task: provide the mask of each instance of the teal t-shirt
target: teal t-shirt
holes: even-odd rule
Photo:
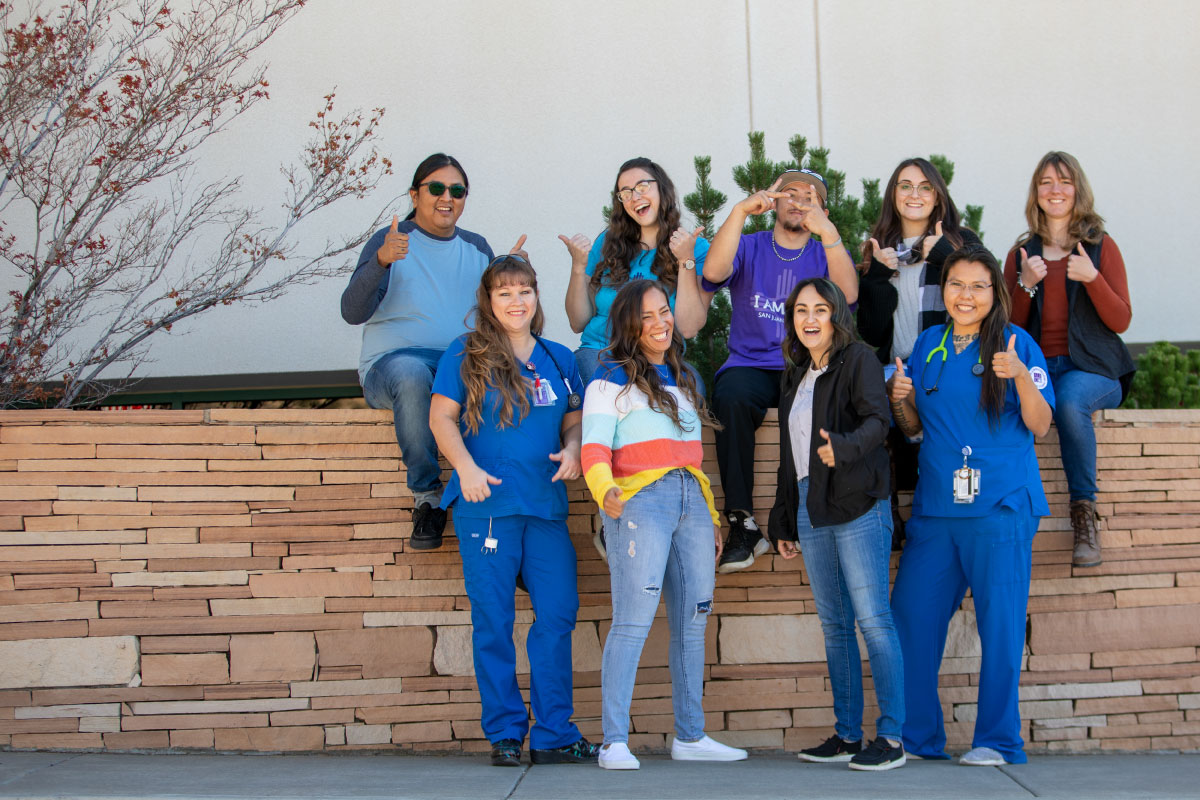
[[[586,325],[581,336],[581,347],[600,349],[607,347],[609,343],[608,319],[611,307],[620,287],[602,285],[595,294],[594,301],[596,313]],[[657,279],[652,270],[656,249],[642,251],[630,264],[630,279]],[[590,251],[586,268],[586,274],[590,279],[602,258],[601,253],[606,231],[598,235]],[[698,238],[695,245],[694,258],[696,265],[696,275],[701,273],[709,247],[709,242],[703,238]],[[671,292],[669,298],[670,305],[673,312],[675,305],[675,292]],[[688,273],[681,269],[681,274]]]

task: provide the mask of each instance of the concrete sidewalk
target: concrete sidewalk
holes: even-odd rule
[[[633,798],[664,800],[831,798],[838,800],[989,798],[1022,800],[1029,797],[1093,800],[1109,798],[1200,798],[1200,755],[1119,755],[1033,757],[1028,765],[994,768],[962,767],[950,762],[911,761],[904,768],[884,773],[851,772],[843,765],[811,765],[781,754],[752,756],[748,761],[730,764],[675,763],[665,756],[645,756],[640,772],[609,772],[583,765],[541,766],[510,769],[490,767],[484,757],[381,755],[151,755],[0,752],[0,800],[163,798],[198,800],[235,798],[397,800],[436,798],[440,800],[613,800]]]

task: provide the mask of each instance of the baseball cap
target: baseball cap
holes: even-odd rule
[[[804,183],[815,187],[822,203],[826,203],[828,190],[825,179],[819,174],[814,171],[806,169],[786,170],[779,177],[778,191],[782,191],[790,185],[797,183]]]

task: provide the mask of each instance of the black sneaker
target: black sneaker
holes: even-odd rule
[[[494,766],[517,767],[521,766],[521,742],[515,739],[504,739],[494,743],[491,753],[491,764]]]
[[[849,761],[863,750],[861,741],[849,742],[844,741],[841,737],[835,734],[818,746],[800,751],[798,758],[802,760],[819,763],[842,762]]]
[[[724,574],[747,568],[752,565],[756,557],[763,554],[769,550],[770,544],[762,535],[752,515],[742,511],[735,510],[728,513],[727,517],[730,525],[730,533],[721,557],[717,572]]]
[[[409,547],[414,550],[433,550],[441,547],[447,518],[446,510],[434,507],[426,501],[412,512],[413,529],[409,541]]]
[[[849,768],[854,770],[869,771],[882,771],[902,767],[906,762],[906,756],[902,743],[894,747],[885,737],[879,737],[872,741],[865,750],[861,751],[850,759]]]
[[[563,747],[551,749],[530,749],[530,755],[532,763],[537,764],[582,763],[596,763],[600,749],[600,745],[591,743],[585,738],[581,738],[572,744]]]

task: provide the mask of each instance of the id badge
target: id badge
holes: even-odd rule
[[[534,405],[540,407],[551,406],[555,404],[557,397],[553,390],[550,381],[535,376],[534,383]]]
[[[973,503],[980,490],[980,483],[981,475],[980,470],[969,467],[967,461],[972,449],[968,446],[962,449],[963,457],[963,465],[953,472],[953,501],[957,504],[966,504]]]

